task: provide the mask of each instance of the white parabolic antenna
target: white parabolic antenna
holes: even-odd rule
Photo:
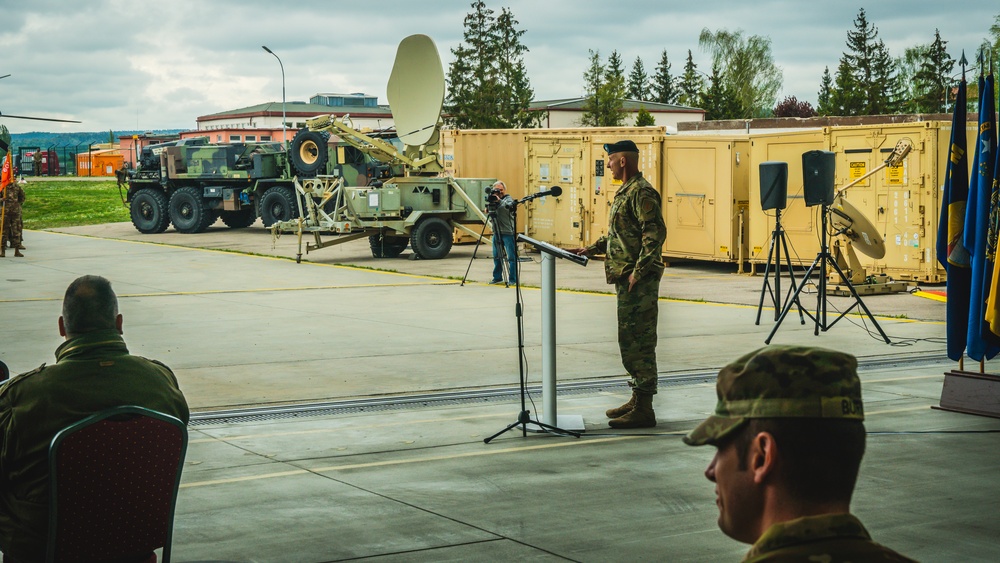
[[[843,234],[850,240],[855,248],[866,255],[877,260],[883,258],[886,252],[883,238],[878,232],[876,228],[857,208],[839,195],[834,201],[830,208],[831,223],[839,230],[843,230]]]
[[[445,91],[445,80],[442,63],[436,46],[431,38],[425,35],[418,34],[407,37],[400,42],[387,86],[387,97],[393,116],[398,137],[406,146],[423,146],[432,140],[436,141],[437,125],[443,106]]]

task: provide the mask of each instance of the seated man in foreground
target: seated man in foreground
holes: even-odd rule
[[[704,473],[715,487],[720,529],[731,538],[753,545],[743,561],[822,561],[826,563],[873,561],[913,561],[873,541],[859,520],[848,512],[866,442],[860,382],[854,356],[820,348],[789,346],[769,346],[743,356],[720,370],[717,382],[718,403],[715,412],[683,439],[688,445],[716,445],[717,453]]]
[[[57,362],[13,378],[0,387],[0,549],[7,557],[20,561],[39,561],[44,559],[48,524],[48,450],[53,437],[62,429],[99,411],[122,405],[135,405],[173,416],[187,423],[190,411],[171,370],[161,363],[129,354],[122,336],[123,317],[118,311],[117,299],[109,281],[99,276],[83,276],[72,282],[66,291],[58,327],[65,340],[55,351]]]

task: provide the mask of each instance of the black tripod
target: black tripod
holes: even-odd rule
[[[496,203],[488,203],[487,210],[487,222],[484,222],[482,230],[480,234],[480,242],[484,237],[487,225],[491,227],[493,234],[493,240],[499,240],[499,244],[493,243],[494,252],[498,252],[502,267],[502,271],[505,287],[509,287],[510,274],[508,264],[505,245],[503,243],[502,239],[495,238],[501,236],[496,211]],[[464,276],[460,285],[464,286],[473,263],[476,257],[480,244],[477,243]],[[516,201],[515,206],[511,211],[516,224]]]
[[[784,305],[788,305],[792,296],[796,294],[797,285],[791,262],[785,233],[781,224],[781,209],[775,207],[775,227],[772,233],[768,258],[764,273],[764,277],[755,325],[759,325],[765,296],[769,293],[774,307],[774,315],[776,322],[783,307],[781,301],[781,252],[783,247],[785,255],[785,264],[791,283],[788,296],[785,301]],[[801,324],[805,324],[802,306],[796,296],[794,301],[798,306]],[[772,259],[774,266],[774,283],[773,290],[770,282]]]
[[[820,266],[820,275],[817,291],[817,307],[815,317],[809,310],[804,313],[815,321],[814,335],[818,335],[821,330],[825,332],[834,325],[856,307],[860,306],[881,335],[886,343],[890,343],[890,339],[878,324],[854,287],[837,262],[830,253],[827,230],[828,226],[829,204],[823,202],[821,214],[821,249],[813,263],[804,274],[803,280],[783,309],[775,325],[764,343],[768,345],[793,305],[798,302],[799,295],[816,268]],[[826,273],[828,263],[833,266],[843,282],[849,289],[855,301],[852,305],[842,312],[831,322],[827,323],[827,308],[826,295],[827,277]],[[843,230],[834,234],[842,234]]]
[[[527,437],[527,424],[532,424],[546,431],[557,434],[573,436],[579,438],[579,433],[563,429],[532,419],[526,404],[527,388],[525,369],[523,317],[523,302],[520,287],[520,275],[514,271],[515,276],[516,302],[515,312],[518,336],[519,385],[521,408],[516,420],[498,432],[484,439],[484,443],[488,443],[500,435],[520,425],[522,430],[522,436]],[[506,264],[506,251],[502,242],[499,246],[502,259]],[[516,204],[511,210],[515,226],[516,224]],[[515,245],[515,264],[517,264],[517,250]],[[495,229],[494,236],[500,236],[499,231]]]

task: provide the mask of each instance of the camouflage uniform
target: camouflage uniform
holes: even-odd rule
[[[857,374],[857,362],[855,356],[826,349],[800,346],[770,346],[747,354],[726,366],[719,373],[716,387],[718,400],[714,413],[683,438],[684,442],[694,446],[709,444],[719,446],[752,419],[846,419],[863,423],[864,418],[860,379]],[[800,518],[773,524],[756,541],[744,558],[745,562],[772,561],[822,561],[828,563],[841,563],[865,561],[913,561],[873,541],[859,520],[849,513],[832,513]]]
[[[588,254],[606,253],[605,267],[607,282],[616,286],[618,322],[618,339],[623,364],[630,376],[630,387],[647,394],[655,394],[657,389],[657,372],[655,351],[657,339],[658,301],[659,283],[664,267],[661,257],[661,251],[667,233],[662,215],[660,196],[640,172],[626,182],[615,196],[610,213],[608,234],[586,249]],[[630,274],[638,281],[632,291],[628,291]]]
[[[101,410],[122,405],[137,405],[176,417],[186,423],[189,418],[189,409],[172,371],[161,363],[130,355],[123,339],[115,329],[89,332],[66,341],[56,349],[56,365],[40,367],[0,385],[0,548],[7,557],[20,561],[40,561],[44,559],[46,532],[48,525],[48,449],[54,435],[65,427]]]
[[[772,525],[757,541],[743,559],[744,563],[794,561],[822,561],[826,563],[869,562],[910,562],[914,560],[901,555],[873,541],[859,520],[851,514],[829,514],[819,516],[805,517]]]
[[[16,249],[21,246],[22,238],[22,220],[21,211],[22,205],[25,200],[25,194],[23,188],[15,182],[8,185],[3,192],[3,198],[5,209],[3,213],[4,221],[2,232],[0,236],[0,249],[4,248],[8,241],[10,241],[10,247]]]

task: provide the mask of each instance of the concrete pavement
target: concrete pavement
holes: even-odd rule
[[[0,356],[18,373],[50,360],[59,340],[55,323],[65,285],[79,274],[96,273],[110,278],[121,298],[126,340],[134,353],[159,359],[173,367],[198,417],[193,425],[175,526],[175,561],[328,561],[365,559],[390,561],[641,560],[698,561],[738,560],[746,548],[718,532],[711,484],[702,475],[713,448],[687,448],[678,439],[714,408],[713,372],[730,359],[761,346],[772,325],[766,311],[761,325],[754,325],[761,280],[711,268],[669,270],[663,294],[701,291],[689,300],[662,299],[658,350],[662,392],[656,398],[658,426],[648,431],[611,432],[602,412],[627,398],[615,339],[613,298],[606,291],[599,262],[585,267],[558,263],[558,286],[578,289],[557,294],[559,411],[583,415],[588,430],[581,439],[510,432],[485,445],[482,440],[517,419],[517,394],[490,395],[487,390],[516,388],[518,376],[514,289],[483,285],[493,264],[487,259],[473,261],[470,285],[413,271],[432,267],[439,276],[461,276],[469,263],[470,247],[457,247],[452,257],[439,261],[392,260],[393,273],[340,264],[372,265],[366,241],[311,254],[316,263],[175,246],[203,236],[171,233],[141,241],[100,238],[122,227],[111,224],[72,234],[29,231],[27,258],[0,260]],[[812,344],[850,351],[860,357],[870,440],[853,508],[878,541],[925,561],[992,561],[1000,547],[994,513],[1000,495],[997,420],[932,410],[940,395],[942,372],[955,366],[943,359],[944,324],[911,320],[935,316],[938,303],[898,294],[897,304],[917,303],[933,313],[915,313],[902,306],[869,305],[907,318],[878,318],[897,346],[886,345],[848,318],[819,336],[790,317],[780,329],[774,342]],[[523,292],[525,343],[529,384],[539,383],[540,291],[527,287]],[[304,408],[295,412],[213,418],[213,410],[281,405]],[[201,245],[247,249],[235,232],[208,232]],[[271,235],[252,229],[242,233],[265,255]],[[522,263],[526,283],[537,285],[538,263]],[[287,257],[291,236],[279,240],[272,254]],[[322,402],[329,409],[310,414],[304,407]],[[457,399],[435,400],[444,391],[465,394]]]

